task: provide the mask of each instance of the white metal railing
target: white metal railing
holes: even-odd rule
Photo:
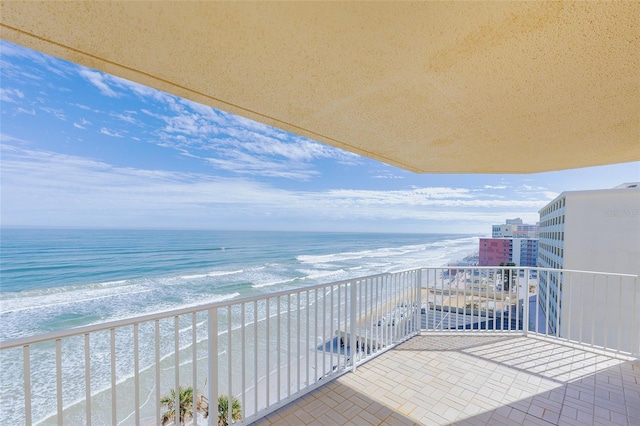
[[[419,332],[420,299],[419,271],[384,274],[204,306],[173,311],[35,336],[0,342],[1,377],[0,424],[161,424],[167,407],[159,401],[172,390],[191,387],[195,395],[188,407],[179,396],[174,399],[172,409],[186,420],[196,419],[198,424],[218,425],[216,405],[220,395],[230,395],[240,403],[242,422],[252,422],[333,378],[355,369],[361,363]],[[234,420],[233,409],[226,411],[228,425]]]
[[[180,398],[175,398],[174,413],[188,410],[183,417],[197,419],[197,424],[218,424],[217,396],[232,395],[241,405],[241,424],[254,421],[336,377],[355,369],[358,365],[420,332],[505,332],[549,338],[640,357],[640,284],[638,276],[542,268],[449,266],[378,275],[112,322],[0,342],[0,424],[161,424],[166,408],[160,404],[161,397],[180,387],[192,387],[198,403],[180,408]],[[233,410],[226,410],[227,422],[233,421]]]
[[[519,332],[525,335],[550,337],[567,342],[636,357],[640,356],[640,278],[635,275],[530,267],[451,267],[427,268],[422,270],[422,311],[425,315],[422,325],[427,332],[473,330],[509,332]]]

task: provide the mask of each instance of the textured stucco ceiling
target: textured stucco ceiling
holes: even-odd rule
[[[1,6],[1,35],[4,39],[293,132],[416,172],[451,173],[527,173],[640,160],[640,2],[370,2],[26,2],[2,1]]]

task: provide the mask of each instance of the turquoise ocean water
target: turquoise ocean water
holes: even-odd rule
[[[420,234],[306,233],[208,231],[153,231],[2,229],[0,243],[0,341],[185,307],[325,283],[386,272],[393,272],[428,266],[440,266],[477,251],[478,237],[472,235]],[[55,424],[55,370],[52,357],[42,352],[46,349],[35,346],[31,348],[34,424]],[[24,424],[23,410],[20,387],[24,380],[20,372],[22,349],[18,348],[0,355],[0,424]],[[83,362],[82,340],[65,342],[66,379],[64,386],[66,420],[82,424],[80,410],[84,396],[82,380]],[[108,400],[109,368],[93,373],[95,424],[110,424]],[[98,359],[109,352],[109,335],[92,337],[92,356]],[[130,380],[118,374],[119,404],[126,408],[130,399]],[[142,378],[152,382],[153,356],[141,356]],[[172,378],[171,347],[163,355],[162,372]],[[150,394],[143,394],[143,414],[152,416],[154,397]],[[118,338],[118,353],[129,354],[131,345],[126,338]],[[132,367],[130,356],[118,357],[118,367],[128,372]],[[133,409],[127,408],[117,424],[131,424]],[[148,346],[147,335],[141,332],[141,347]],[[168,343],[172,341],[170,330],[164,330]],[[206,358],[206,342],[202,343],[202,358]],[[191,368],[187,361],[181,368]],[[204,328],[199,333],[207,336]]]
[[[278,232],[115,230],[25,229],[2,229],[0,241],[0,339],[3,340],[200,304],[386,272],[391,272],[426,266],[440,266],[477,251],[477,236],[449,234],[286,233]]]

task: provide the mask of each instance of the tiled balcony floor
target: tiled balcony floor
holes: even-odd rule
[[[432,335],[415,337],[396,348],[359,367],[356,373],[344,375],[262,419],[259,425],[484,425],[640,425],[640,361],[627,361],[537,339],[518,336]]]

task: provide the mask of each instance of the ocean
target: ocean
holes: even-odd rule
[[[4,229],[0,233],[0,341],[175,309],[382,273],[432,266],[441,266],[477,252],[478,236],[453,234],[405,234],[214,231],[101,230],[44,229]],[[22,381],[18,372],[21,352],[17,350],[2,355],[0,374],[0,420],[19,424],[23,409],[11,397]],[[33,348],[31,369],[34,385],[40,386],[42,395],[55,393],[51,362],[38,363],[39,355]],[[34,399],[35,423],[50,424],[55,410],[54,400],[43,397]],[[82,397],[82,385],[71,381],[69,385],[69,415],[73,417],[74,407]],[[104,389],[110,381],[108,374],[95,376],[96,389]],[[82,363],[80,359],[70,364],[77,365],[81,376]],[[126,417],[120,424],[128,424],[132,418]],[[71,354],[81,354],[80,350],[71,349]],[[126,386],[126,378],[122,378],[122,386]]]
[[[398,234],[214,231],[102,230],[42,229],[2,229],[0,243],[0,340],[4,340],[213,302],[387,272],[393,272],[427,266],[440,266],[477,251],[477,236],[452,234]]]

